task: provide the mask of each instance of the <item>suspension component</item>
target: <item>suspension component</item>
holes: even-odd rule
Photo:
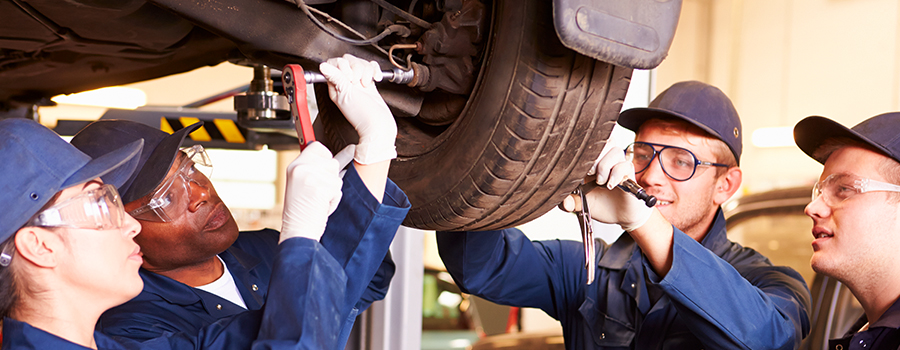
[[[280,119],[277,115],[277,110],[286,111],[290,110],[287,99],[283,96],[274,92],[270,68],[263,65],[254,65],[254,75],[246,95],[239,95],[234,97],[234,107],[237,113],[239,121],[250,121],[271,120]]]
[[[431,91],[438,89],[455,94],[468,94],[472,89],[476,75],[473,60],[478,53],[478,45],[483,41],[486,11],[484,4],[477,0],[461,0],[458,5],[460,10],[445,13],[441,21],[433,24],[431,28],[419,39],[416,51],[423,56],[423,64],[412,62],[411,67],[415,72],[416,78],[411,85],[425,91]]]

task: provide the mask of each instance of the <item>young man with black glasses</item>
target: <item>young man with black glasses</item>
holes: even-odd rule
[[[900,268],[897,264],[897,250],[900,244],[900,168],[900,138],[897,130],[900,125],[900,113],[895,112],[875,116],[849,129],[827,118],[814,116],[803,119],[794,128],[795,143],[808,155],[825,166],[813,189],[812,200],[804,211],[813,221],[811,266],[818,273],[830,276],[845,284],[859,301],[865,313],[847,332],[843,338],[830,340],[828,349],[900,349]]]
[[[586,194],[593,219],[619,225],[627,232],[610,245],[599,240],[595,262],[597,278],[587,286],[582,242],[564,241],[529,241],[517,228],[488,232],[439,232],[438,244],[442,259],[462,290],[502,304],[540,308],[562,323],[567,349],[795,349],[809,330],[809,291],[801,276],[791,268],[774,266],[763,255],[727,240],[725,222],[720,206],[738,190],[743,176],[738,165],[741,152],[741,123],[732,103],[718,88],[699,82],[679,82],[660,94],[648,107],[623,111],[618,124],[636,132],[636,141],[625,150],[610,146],[589,173],[596,174],[599,187]],[[614,186],[626,178],[633,179],[659,200],[654,209]],[[572,198],[572,208],[581,206]]]

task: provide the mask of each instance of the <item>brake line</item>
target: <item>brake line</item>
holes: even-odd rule
[[[326,13],[317,9],[307,6],[304,0],[292,0],[307,16],[319,28],[337,39],[355,46],[362,46],[371,45],[377,48],[384,53],[387,54],[385,50],[375,44],[382,39],[393,33],[396,28],[389,27],[374,37],[366,39],[364,35],[355,30],[337,19]],[[335,23],[364,40],[359,40],[346,37],[334,31],[321,22],[312,12],[324,17],[327,21]]]
[[[419,18],[414,15],[395,6],[391,4],[384,0],[370,0],[385,9],[407,20],[411,23],[420,27],[427,29],[431,28],[432,24],[424,20]]]

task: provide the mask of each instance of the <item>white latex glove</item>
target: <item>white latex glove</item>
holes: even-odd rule
[[[355,154],[356,146],[355,144],[349,144],[342,150],[336,154],[335,153],[334,159],[338,162],[340,171],[338,176],[342,179],[346,172],[346,168],[349,163],[352,162]]]
[[[282,229],[280,235],[279,243],[287,239],[295,237],[302,237],[319,240],[324,232],[328,217],[337,207],[342,195],[341,189],[342,181],[339,175],[340,166],[338,160],[332,158],[332,154],[325,146],[318,142],[311,142],[287,168],[287,174]]]
[[[590,175],[597,174],[596,183],[600,186],[590,191],[586,196],[592,218],[601,222],[620,225],[625,231],[629,232],[643,225],[650,218],[653,208],[646,206],[645,202],[622,190],[614,188],[626,178],[635,179],[633,163],[625,157],[623,149],[608,142],[600,156],[588,173]]]
[[[390,110],[377,90],[374,81],[381,81],[381,71],[377,63],[373,61],[366,61],[346,53],[343,57],[330,59],[320,64],[320,71],[327,78],[329,95],[358,133],[360,141],[356,149],[354,159],[361,164],[371,164],[397,158],[395,144],[397,129],[396,123]]]

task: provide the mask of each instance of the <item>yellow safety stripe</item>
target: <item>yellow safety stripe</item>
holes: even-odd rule
[[[213,119],[205,121],[204,125],[193,132],[189,135],[193,141],[197,141],[206,142],[216,140],[223,140],[229,143],[245,143],[246,139],[243,133],[234,120],[228,119]],[[160,120],[160,129],[170,134],[187,126],[200,122],[200,118],[190,117],[162,117]]]
[[[245,143],[246,140],[239,129],[234,121],[229,119],[214,119],[213,122],[216,127],[225,140],[230,143]]]
[[[205,126],[201,126],[201,127],[197,129],[189,134],[192,140],[197,141],[211,141],[212,139],[209,134],[205,129]],[[188,126],[200,122],[200,118],[188,117],[179,117],[179,120],[183,126]]]
[[[160,120],[160,128],[161,130],[170,134],[174,133],[175,131],[172,127],[169,122],[165,117],[161,117]]]

